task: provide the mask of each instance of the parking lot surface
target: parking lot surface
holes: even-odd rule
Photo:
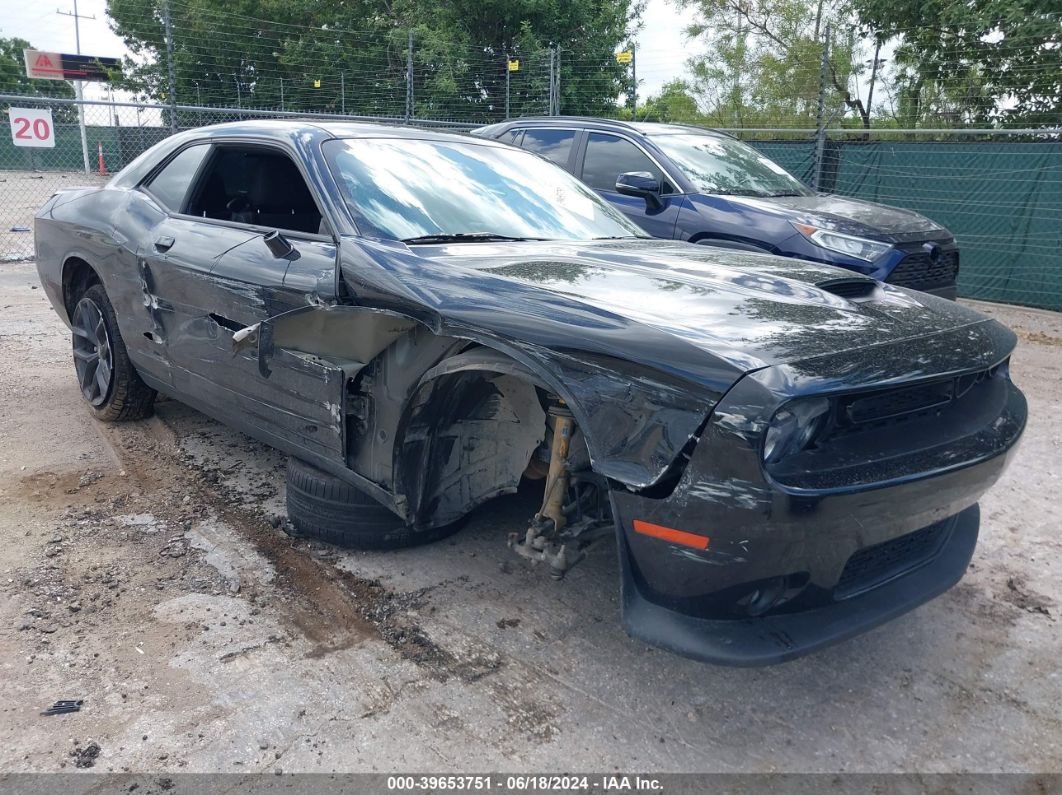
[[[559,583],[506,549],[507,534],[523,530],[541,495],[534,489],[484,506],[454,537],[435,545],[393,553],[352,553],[288,537],[283,528],[284,462],[283,456],[171,400],[158,403],[156,418],[111,427],[94,422],[79,400],[66,332],[40,290],[32,263],[0,264],[0,697],[0,770],[67,771],[88,760],[96,771],[560,771],[1062,771],[1062,630],[1062,507],[1062,315],[978,303],[1017,331],[1021,339],[1011,370],[1030,400],[1030,423],[1013,466],[982,502],[982,538],[963,583],[933,602],[858,639],[784,665],[751,671],[711,667],[684,660],[627,638],[618,622],[616,549],[604,545]],[[39,712],[59,699],[84,699],[77,713],[44,717]]]

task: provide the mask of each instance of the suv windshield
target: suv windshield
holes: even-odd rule
[[[502,239],[535,239],[578,240],[647,235],[564,170],[533,154],[514,149],[475,142],[375,138],[328,141],[323,147],[333,174],[362,234],[419,243],[492,241]]]
[[[780,166],[742,142],[719,136],[691,133],[652,135],[652,141],[671,158],[700,192],[708,194],[726,194],[764,197],[790,195],[809,196],[815,194]]]

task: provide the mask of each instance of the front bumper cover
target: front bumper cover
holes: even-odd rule
[[[859,595],[814,609],[746,619],[710,619],[697,617],[666,608],[644,597],[635,582],[627,556],[623,554],[622,597],[624,627],[631,636],[672,652],[704,662],[728,666],[749,667],[773,664],[787,661],[860,634],[907,612],[948,590],[961,579],[972,557],[978,536],[980,508],[974,505],[948,520],[947,540],[931,560],[907,573]]]
[[[790,659],[871,628],[938,595],[960,579],[976,543],[979,521],[977,502],[1005,470],[1026,423],[1027,403],[1001,366],[1014,346],[1010,334],[977,326],[922,343],[920,361],[928,365],[921,378],[942,378],[940,363],[961,346],[970,372],[992,371],[974,398],[957,397],[950,412],[889,427],[886,442],[877,431],[841,438],[794,472],[764,469],[761,449],[765,420],[790,396],[879,388],[881,374],[912,363],[911,352],[891,348],[763,369],[742,379],[717,405],[680,479],[666,495],[613,490],[611,497],[620,537],[624,622],[629,634],[697,659],[727,665],[760,665]],[[886,577],[848,565],[885,546],[902,553],[893,573]],[[700,537],[704,546],[696,547],[634,529],[635,521]],[[915,549],[912,541],[947,524],[938,547]]]

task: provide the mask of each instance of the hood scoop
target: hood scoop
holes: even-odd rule
[[[847,300],[856,302],[872,300],[879,294],[879,283],[872,279],[861,277],[839,277],[816,282],[815,287]]]

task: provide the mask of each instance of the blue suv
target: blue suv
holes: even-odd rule
[[[843,267],[880,280],[955,299],[960,252],[950,232],[924,216],[899,208],[831,195],[818,194],[755,149],[727,134],[691,126],[651,123],[634,123],[579,117],[544,117],[513,120],[476,129],[473,134],[506,142],[541,154],[581,179],[654,236],[728,248],[795,257]]]

